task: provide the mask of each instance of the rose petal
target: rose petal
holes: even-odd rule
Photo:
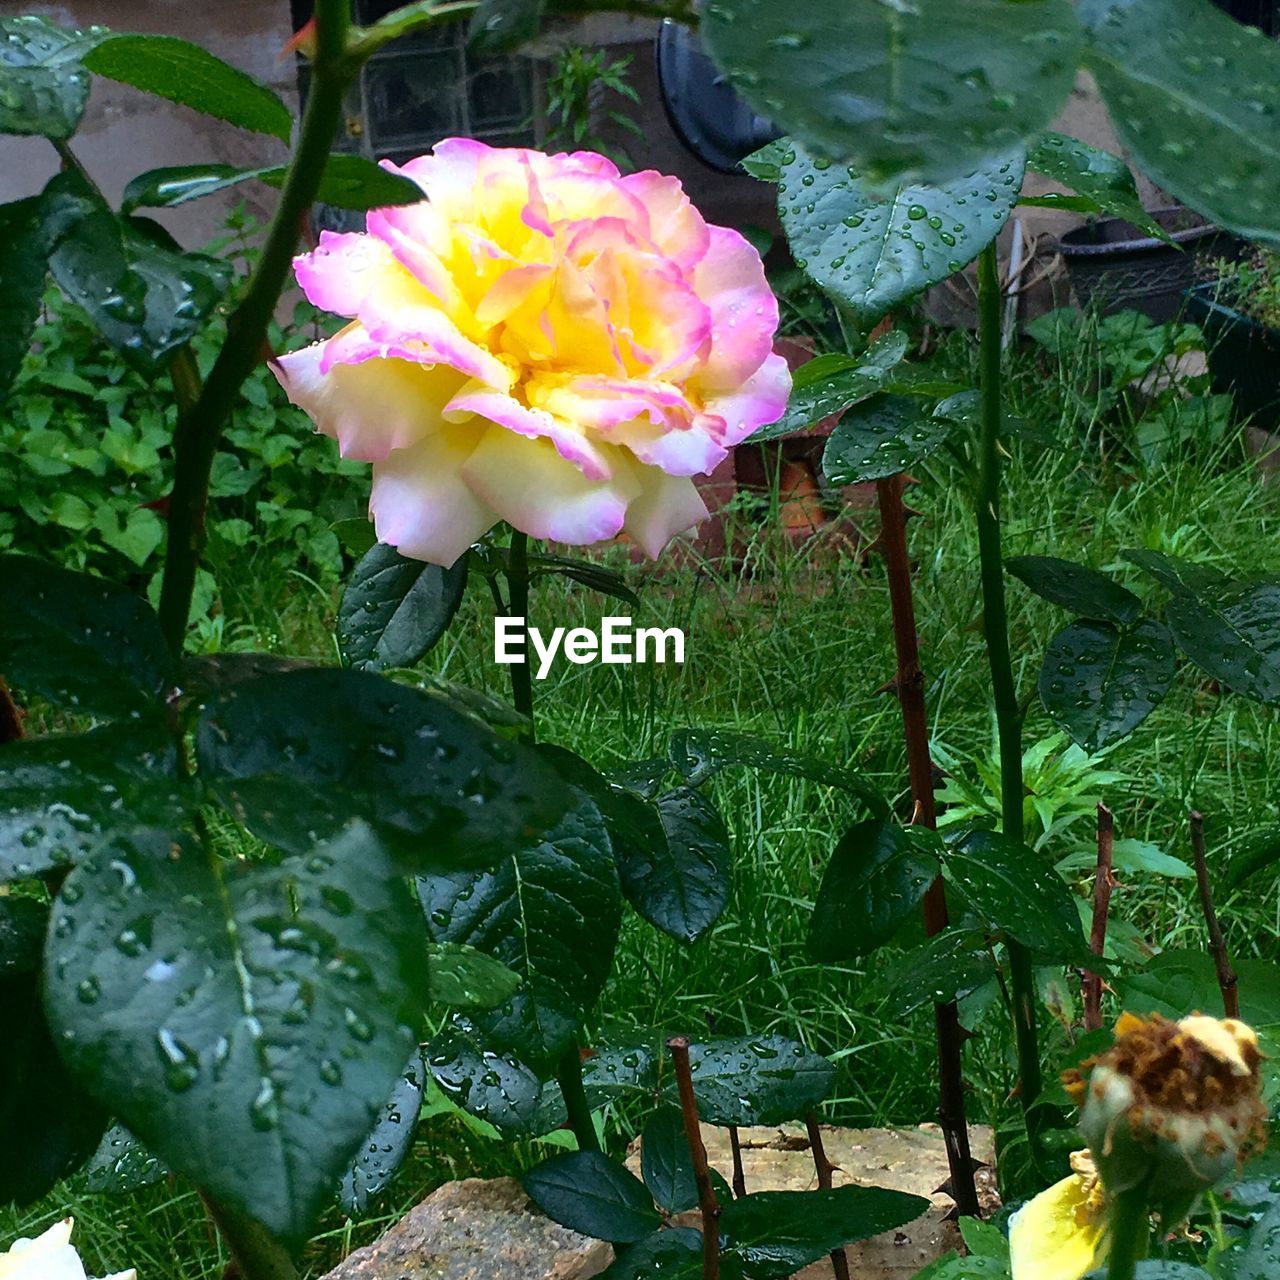
[[[423,297],[413,278],[400,264],[382,241],[361,233],[337,234],[322,230],[317,248],[294,259],[294,269],[299,285],[310,302],[319,308],[349,317],[357,316],[372,294],[387,300],[389,306],[423,302]]]
[[[679,179],[652,171],[645,171],[623,177],[620,184],[638,198],[647,209],[651,240],[662,252],[687,272],[706,256],[710,242],[710,228],[687,196]]]
[[[637,468],[640,475],[642,491],[627,507],[624,530],[636,541],[651,559],[656,559],[672,538],[694,527],[708,516],[708,511],[693,482],[687,478],[670,476],[655,467]]]
[[[792,385],[791,374],[784,356],[771,355],[766,358],[757,371],[742,384],[727,393],[710,397],[706,402],[706,412],[722,417],[726,425],[719,442],[730,446],[738,444],[760,427],[777,421],[785,412]]]
[[[698,295],[709,305],[712,323],[710,352],[704,369],[698,375],[699,385],[718,392],[731,389],[755,372],[770,352],[779,319],[777,301],[767,283],[759,254],[737,231],[712,226],[708,251],[692,275]]]

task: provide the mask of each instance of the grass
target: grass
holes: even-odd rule
[[[627,571],[643,583],[643,624],[683,626],[689,639],[686,665],[678,667],[558,666],[536,689],[540,735],[581,751],[601,768],[664,753],[671,731],[681,726],[732,727],[835,762],[850,762],[902,800],[904,765],[896,703],[878,691],[894,670],[885,581],[879,560],[823,539],[797,550],[762,511],[737,514],[745,553],[738,564],[695,559]],[[707,937],[688,949],[629,919],[593,1039],[618,1039],[637,1026],[699,1034],[711,1016],[722,1034],[784,1032],[835,1058],[841,1070],[828,1115],[848,1124],[917,1123],[933,1115],[931,1016],[901,1018],[885,995],[892,951],[865,963],[820,967],[805,951],[806,922],[826,858],[855,811],[849,798],[807,781],[743,771],[720,774],[711,787],[733,837],[736,881],[731,905]],[[1057,438],[1061,449],[1012,448],[1005,509],[1007,554],[1050,553],[1107,569],[1158,607],[1162,594],[1118,556],[1123,547],[1155,548],[1206,560],[1241,574],[1280,568],[1275,539],[1280,508],[1234,434],[1218,445],[1190,442],[1153,467],[1137,463],[1125,437],[1130,422],[1100,421],[1088,363],[1055,367],[1041,354],[1011,362],[1011,410]],[[1218,869],[1244,834],[1277,818],[1280,719],[1268,708],[1216,691],[1184,665],[1166,702],[1104,761],[1123,778],[1105,788],[1118,831],[1184,855],[1187,807],[1203,809]],[[949,458],[926,465],[910,498],[922,515],[909,528],[934,738],[957,760],[987,759],[991,752],[988,686],[982,645],[976,541],[962,461]],[[223,1260],[191,1192],[162,1184],[117,1201],[84,1195],[75,1179],[29,1210],[0,1215],[0,1234],[8,1238],[72,1211],[93,1273],[136,1264],[142,1276],[190,1280],[219,1274]],[[334,1210],[307,1257],[318,1275],[447,1177],[512,1171],[533,1160],[533,1147],[488,1144],[443,1117],[425,1125],[414,1158],[372,1216],[353,1225]],[[228,633],[261,647],[333,660],[333,597],[303,579],[264,572],[250,562],[227,595]],[[1157,947],[1200,947],[1202,925],[1186,882],[1152,880],[1124,884],[1113,906]],[[491,662],[491,623],[483,594],[476,590],[428,666],[449,679],[505,697],[505,672]],[[1044,646],[1066,615],[1009,582],[1019,682],[1028,697],[1027,744],[1055,732],[1032,693]],[[968,1050],[973,1120],[1007,1117],[1013,1076],[999,1004],[979,1022]],[[1276,877],[1268,874],[1219,902],[1235,953],[1276,958],[1280,900]],[[544,578],[537,587],[532,620],[539,625],[591,624],[618,607],[579,588]],[[1093,842],[1082,822],[1044,849],[1055,860]],[[630,1116],[610,1114],[610,1140],[620,1147],[630,1136]],[[968,345],[956,338],[940,355],[952,368],[969,360]],[[1066,1033],[1059,1027],[1046,1036],[1051,1054],[1064,1046]],[[874,515],[854,510],[849,517],[874,533]]]

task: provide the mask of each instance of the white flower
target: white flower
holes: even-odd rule
[[[0,1280],[87,1280],[82,1261],[70,1241],[74,1223],[70,1217],[55,1224],[38,1237],[17,1239],[6,1253],[0,1255]],[[133,1269],[105,1279],[110,1280],[137,1280]]]

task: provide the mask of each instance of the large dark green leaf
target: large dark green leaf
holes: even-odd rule
[[[250,131],[269,134],[287,142],[292,130],[293,114],[274,91],[199,46],[169,35],[115,34],[103,38],[84,56],[84,64],[95,73],[191,108]]]
[[[101,1142],[85,1168],[86,1187],[93,1194],[124,1194],[164,1180],[170,1171],[122,1125],[113,1124],[103,1136]]]
[[[932,185],[904,182],[883,190],[857,169],[828,164],[795,145],[787,151],[778,190],[778,210],[797,263],[838,299],[851,308],[863,324],[869,326],[885,313],[963,268],[998,234],[1014,207],[1022,183],[1024,159],[1021,149],[986,154],[973,171]]]
[[[440,640],[462,601],[467,579],[467,556],[448,568],[402,557],[394,547],[378,543],[359,561],[344,591],[337,616],[337,640],[346,663],[358,669],[375,671],[414,665]]]
[[[1276,1271],[1276,1259],[1280,1254],[1280,1203],[1273,1203],[1251,1227],[1241,1242],[1220,1256],[1220,1273],[1224,1280],[1272,1280]],[[1148,1276],[1139,1271],[1137,1280],[1184,1280],[1178,1273],[1156,1271]],[[1195,1268],[1187,1268],[1186,1280],[1198,1280],[1209,1275]]]
[[[0,134],[41,135],[63,142],[75,133],[87,102],[91,79],[80,64],[81,57],[96,37],[56,26],[37,16],[0,17]]]
[[[905,827],[874,819],[853,825],[840,840],[825,871],[810,923],[809,946],[816,957],[829,962],[866,956],[890,940],[911,916],[940,872],[939,854],[943,845],[935,832],[923,827]]]
[[[1158,1013],[1176,1020],[1197,1011],[1215,1015],[1222,1009],[1222,998],[1211,956],[1205,951],[1167,950],[1154,957],[1141,971],[1118,975],[1113,981],[1121,1006],[1139,1015]],[[1274,1035],[1280,1032],[1280,970],[1274,962],[1244,957],[1233,962],[1238,977],[1241,1017],[1261,1033]]]
[[[459,1019],[432,1039],[423,1051],[423,1062],[445,1096],[468,1113],[492,1125],[504,1134],[526,1136],[547,1131],[560,1123],[563,1117],[556,1115],[547,1125],[540,1124],[543,1087],[537,1074],[511,1053],[498,1053],[482,1046],[481,1036],[471,1024]]]
[[[1049,643],[1039,679],[1039,695],[1050,716],[1086,751],[1095,752],[1126,736],[1136,728],[1166,696],[1176,673],[1175,655],[1167,627],[1153,619],[1144,619],[1130,627],[1118,627],[1108,622],[1076,621],[1061,629]]]
[[[641,1170],[645,1185],[655,1201],[670,1213],[678,1213],[693,1208],[698,1202],[698,1191],[681,1111],[673,1107],[662,1107],[653,1112],[644,1126],[641,1142]]]
[[[320,668],[289,671],[244,682],[208,704],[198,723],[196,741],[201,770],[214,795],[265,840],[293,852],[304,851],[316,831],[337,830],[351,815],[366,819],[409,865],[420,868],[492,863],[553,824],[572,800],[571,793],[536,753],[496,735],[443,701],[369,673]]]
[[[621,891],[608,836],[597,806],[584,797],[539,842],[528,845],[490,871],[450,873],[419,877],[421,903],[435,942],[467,943],[495,957],[520,976],[523,983],[510,1000],[493,1011],[474,1015],[489,1049],[512,1052],[536,1066],[557,1058],[576,1032],[582,1017],[598,998],[609,973],[621,918]]]
[[[632,1245],[616,1250],[615,1260],[601,1275],[599,1280],[699,1280],[703,1275],[702,1238],[700,1232],[690,1228],[678,1227],[659,1231]],[[741,1275],[740,1265],[735,1258],[721,1257],[720,1280],[734,1280]]]
[[[856,484],[882,479],[904,472],[936,451],[955,429],[955,421],[931,413],[928,405],[915,398],[903,396],[880,396],[849,409],[831,433],[823,455],[822,468],[827,480],[836,485]]]
[[[174,680],[174,666],[157,619],[147,602],[119,585],[31,557],[13,554],[0,557],[0,671],[12,685],[75,711],[98,716],[130,716],[154,707]]]
[[[864,1239],[904,1225],[929,1211],[930,1200],[885,1188],[850,1185],[827,1190],[758,1192],[729,1202],[722,1209],[720,1224],[728,1252],[740,1258],[746,1275],[761,1280],[789,1276],[844,1244]]]
[[[1102,573],[1089,567],[1055,557],[1033,555],[1009,558],[1005,562],[1006,569],[1038,596],[1071,611],[1080,617],[1109,621],[1124,627],[1136,621],[1141,611],[1141,600],[1132,592]]]
[[[1280,164],[1273,134],[1266,123],[1280,111],[1280,49],[1253,29],[1242,27],[1205,0],[1082,0],[1078,15],[1088,34],[1087,66],[1093,71],[1122,144],[1148,176],[1161,187],[1221,225],[1250,238],[1280,241]]]
[[[508,1000],[519,985],[519,977],[499,961],[471,947],[452,943],[432,943],[428,951],[429,997],[433,1003],[466,1008],[492,1008]]]
[[[1183,593],[1194,595],[1201,591],[1225,584],[1228,580],[1225,574],[1212,567],[1169,554],[1145,549],[1122,550],[1122,558],[1136,565],[1175,594]]]
[[[928,1003],[947,1003],[971,994],[995,975],[995,963],[983,934],[972,929],[950,928],[938,934],[897,962],[889,975],[889,1002],[902,1016]]]
[[[1007,151],[1049,125],[1073,87],[1081,37],[1068,0],[914,0],[911,4],[878,0],[813,0],[805,6],[782,5],[773,0],[719,0],[702,14],[702,33],[710,53],[755,109],[815,151],[880,177],[907,171],[937,181],[968,172],[991,155]]]
[[[158,1157],[216,1197],[250,1214],[283,1240],[300,1243],[380,1113],[415,1043],[426,996],[423,935],[415,903],[367,827],[357,822],[336,839],[302,855],[271,862],[223,862],[194,840],[156,831],[121,839],[70,875],[55,906],[46,959],[46,1007],[61,1049],[75,1072]]]
[[[1167,233],[1146,211],[1140,200],[1132,172],[1121,158],[1069,136],[1050,131],[1040,138],[1027,157],[1027,168],[1047,177],[1076,193],[1074,198],[1052,193],[1022,200],[1021,204],[1091,213],[1105,213],[1126,220],[1150,237],[1168,239]]]
[[[177,744],[166,728],[151,723],[100,727],[87,733],[23,739],[0,747],[0,881],[24,878],[80,861],[111,836],[142,826],[181,826],[195,805],[195,796],[179,781]]]
[[[775,1035],[720,1039],[690,1045],[690,1063],[702,1120],[719,1125],[771,1125],[803,1117],[825,1099],[834,1081],[835,1068],[826,1058],[812,1052],[797,1042]],[[669,1080],[664,1087],[667,1100],[674,1104],[677,1099],[675,1080]]]
[[[527,1193],[549,1217],[572,1230],[601,1239],[623,1243],[635,1242],[645,1238],[661,1224],[661,1218],[645,1185],[625,1168],[597,1151],[577,1151],[552,1158],[523,1174],[522,1183]]]
[[[410,1060],[397,1081],[374,1126],[357,1151],[355,1159],[342,1175],[339,1190],[339,1201],[346,1213],[362,1217],[372,1200],[386,1188],[409,1154],[417,1128],[423,1097],[423,1067],[416,1045]]]
[[[5,1030],[5,1049],[0,1058],[0,1203],[28,1204],[42,1197],[58,1180],[74,1171],[94,1152],[108,1123],[107,1111],[87,1095],[62,1062],[41,1008],[39,972],[49,908],[28,899],[1,897],[0,902],[0,1014]]]
[[[510,50],[532,39],[538,34],[547,0],[480,0],[472,18],[469,31],[470,48],[476,53],[488,55]]]
[[[1055,961],[1088,964],[1094,959],[1085,942],[1072,896],[1061,878],[1040,854],[998,832],[976,831],[960,845],[949,849],[943,863],[944,878],[969,909],[990,927]]]

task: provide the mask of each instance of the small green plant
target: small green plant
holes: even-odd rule
[[[605,121],[636,138],[643,138],[643,131],[623,103],[639,106],[640,98],[629,77],[632,56],[611,57],[607,49],[588,50],[572,44],[564,50],[548,77],[546,86],[547,150],[586,149],[606,154],[625,171],[634,167],[626,151],[596,133],[596,123]]]
[[[1208,265],[1210,278],[1214,280],[1215,295],[1218,301],[1271,328],[1280,328],[1280,250],[1252,245],[1245,255],[1235,260],[1218,260]]]

